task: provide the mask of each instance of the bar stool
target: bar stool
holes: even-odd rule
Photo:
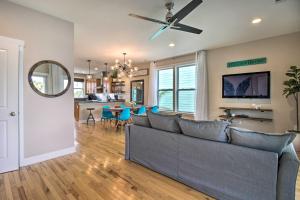
[[[88,108],[86,109],[90,112],[87,119],[87,126],[89,124],[89,120],[93,120],[93,121],[95,125],[95,120],[93,115],[92,112],[92,111],[96,109],[94,108]]]

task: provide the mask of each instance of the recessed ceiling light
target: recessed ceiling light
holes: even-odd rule
[[[93,69],[97,71],[99,69],[97,67]]]
[[[261,22],[263,20],[260,18],[256,18],[252,20],[253,25],[254,24],[257,24]]]
[[[175,44],[174,43],[170,43],[169,46],[170,47],[175,47]]]

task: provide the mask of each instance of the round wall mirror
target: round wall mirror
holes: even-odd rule
[[[69,89],[71,82],[71,77],[67,69],[61,64],[55,61],[45,60],[37,63],[31,68],[28,76],[28,80],[32,89],[37,93],[42,96],[47,97],[57,97],[62,95]]]

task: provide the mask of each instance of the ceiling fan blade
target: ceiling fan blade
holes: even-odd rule
[[[169,25],[169,23],[163,21],[150,18],[134,14],[130,13],[129,16],[134,17],[136,18],[145,20],[150,21],[156,23],[162,24],[165,25]]]
[[[163,25],[161,28],[150,37],[150,40],[153,40],[168,29],[170,26],[168,25]]]
[[[192,1],[179,11],[171,18],[172,23],[174,21],[175,21],[175,25],[185,17],[191,12],[204,1],[200,0],[192,0]]]
[[[190,26],[178,23],[176,25],[171,27],[171,29],[173,29],[183,31],[192,33],[197,34],[199,34],[203,32],[204,31]]]

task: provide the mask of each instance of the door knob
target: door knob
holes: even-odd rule
[[[15,112],[11,112],[10,115],[11,116],[16,116],[16,113]]]

